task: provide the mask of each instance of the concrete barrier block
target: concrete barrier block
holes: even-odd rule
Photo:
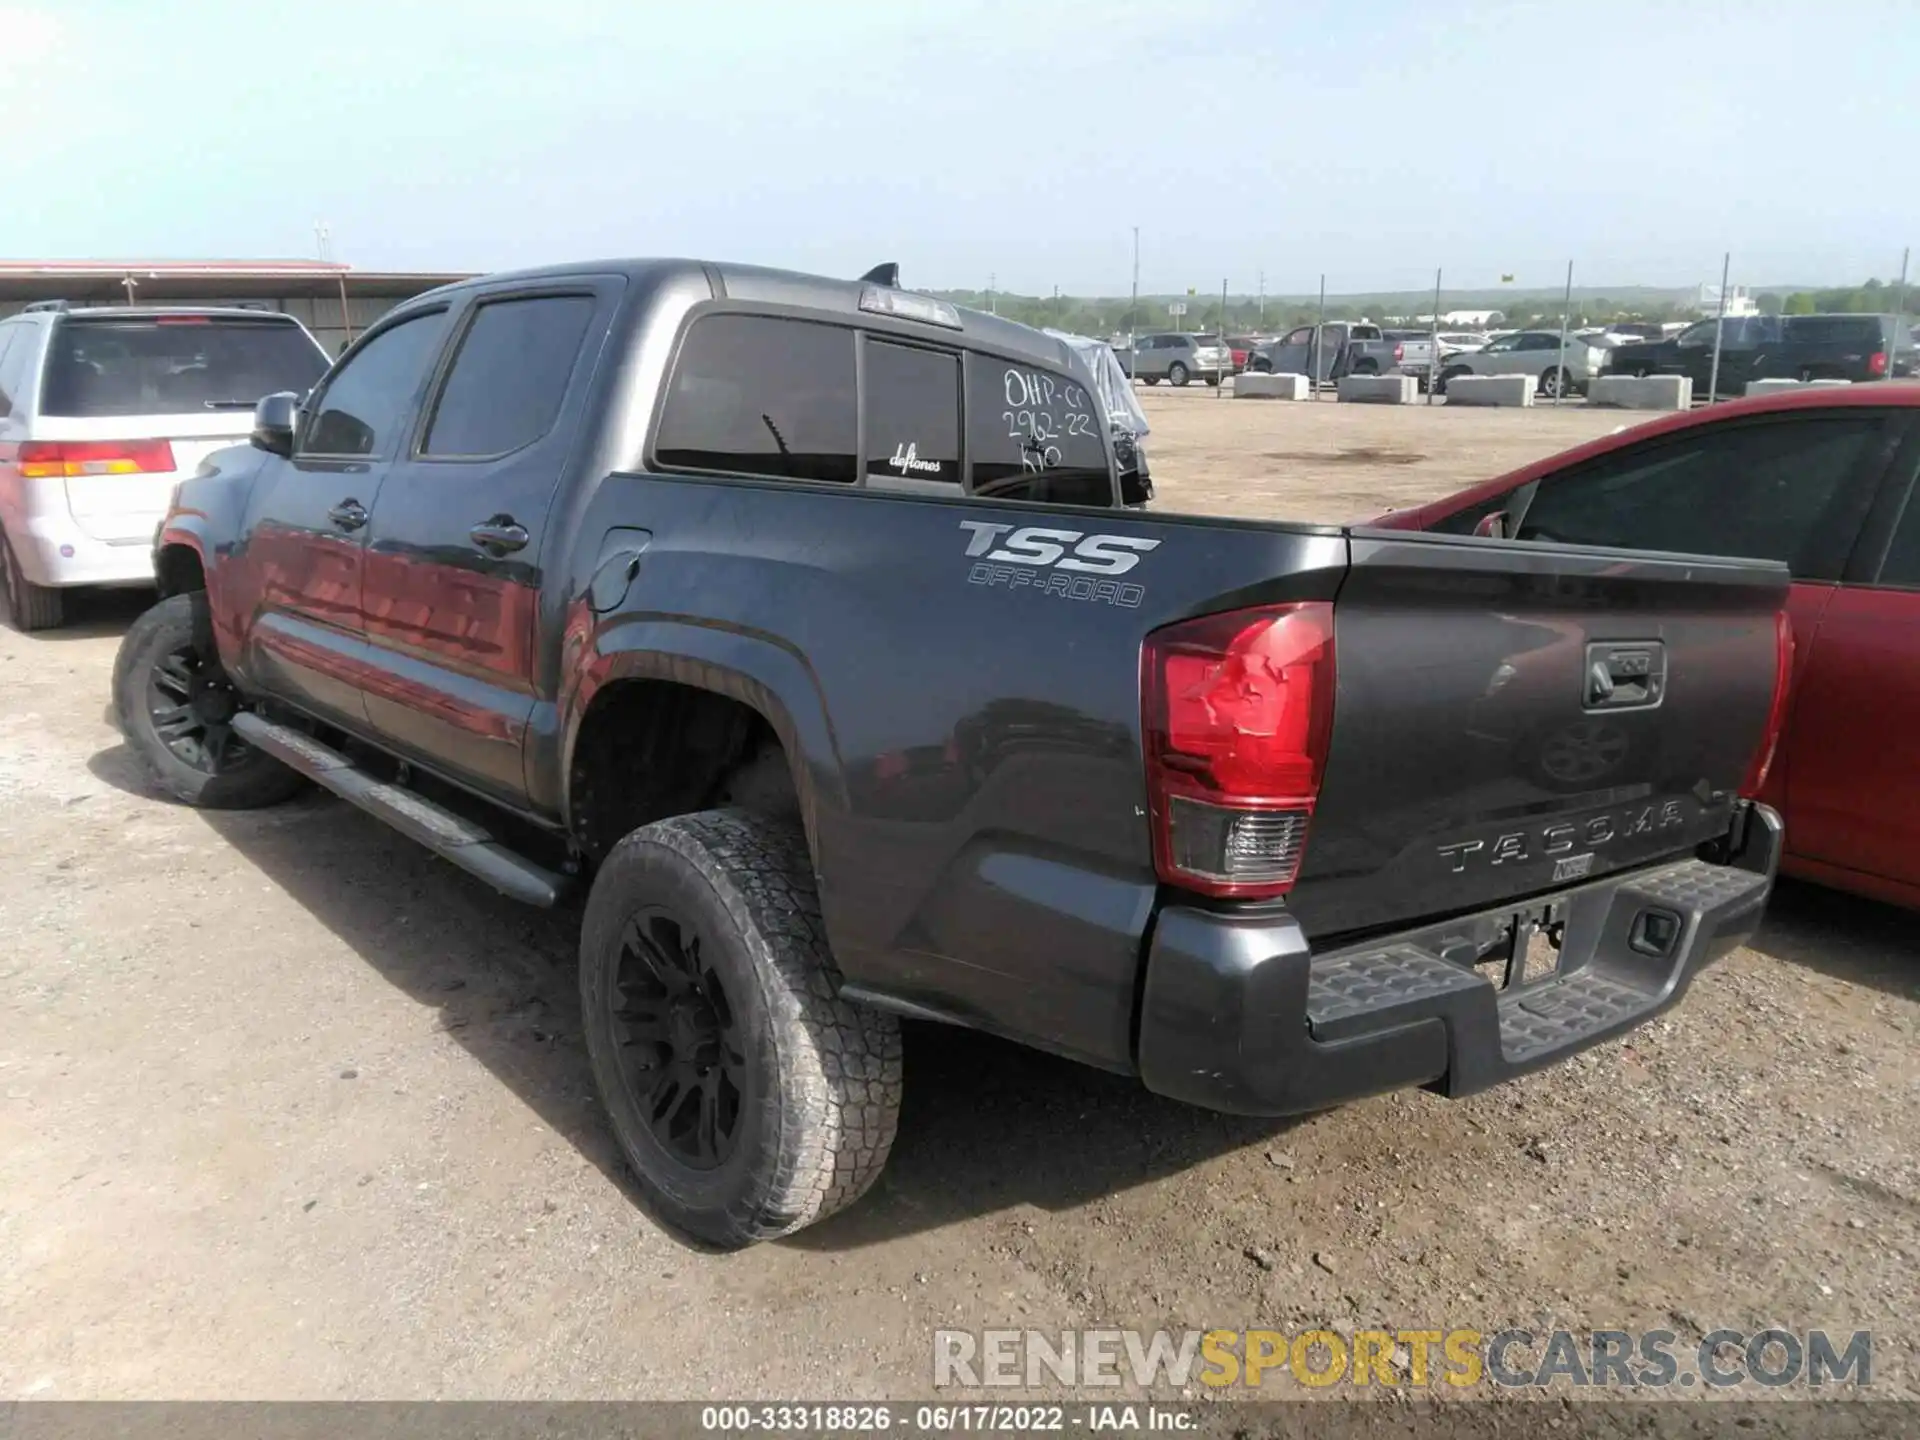
[[[1589,384],[1588,401],[1590,405],[1605,408],[1679,411],[1691,408],[1693,389],[1691,376],[1653,376],[1641,378],[1603,375]]]
[[[1234,398],[1263,398],[1302,401],[1311,397],[1307,377],[1302,374],[1269,374],[1246,372],[1233,378]]]
[[[1351,402],[1397,404],[1415,404],[1419,397],[1418,380],[1412,375],[1347,375],[1338,380],[1337,399],[1341,402]]]
[[[1513,375],[1491,376],[1461,375],[1448,382],[1445,393],[1449,405],[1478,406],[1513,406],[1530,407],[1534,405],[1537,380],[1533,375]]]
[[[1762,395],[1809,388],[1822,388],[1838,386],[1849,386],[1853,382],[1843,379],[1817,379],[1805,382],[1790,378],[1771,378],[1747,382],[1744,393],[1748,396]]]

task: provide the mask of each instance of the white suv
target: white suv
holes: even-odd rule
[[[270,392],[308,390],[327,368],[330,357],[298,321],[278,313],[241,309],[130,307],[76,308],[43,301],[0,323],[0,578],[11,623],[22,631],[59,625],[66,587],[153,584],[152,543],[176,482],[192,475],[208,452],[248,440],[255,403]]]

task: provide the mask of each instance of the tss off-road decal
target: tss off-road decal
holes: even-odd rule
[[[1040,526],[1017,527],[1003,523],[963,520],[959,527],[971,533],[966,554],[975,560],[968,577],[970,584],[1021,589],[1074,600],[1093,601],[1134,609],[1143,601],[1145,590],[1141,584],[1116,580],[1134,569],[1145,554],[1159,547],[1161,540]]]

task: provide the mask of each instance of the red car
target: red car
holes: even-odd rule
[[[1920,485],[1920,385],[1883,383],[1755,397],[1638,425],[1417,508],[1379,517],[1375,526],[1782,560],[1794,575],[1788,608],[1796,643],[1787,727],[1762,797],[1786,816],[1786,873],[1909,907],[1920,908]]]

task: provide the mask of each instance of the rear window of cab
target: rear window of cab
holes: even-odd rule
[[[1099,403],[1085,383],[1067,373],[967,350],[820,321],[739,313],[714,313],[696,318],[679,348],[654,440],[653,461],[662,469],[910,490],[975,494],[1008,500],[1105,506],[1115,503]],[[865,433],[860,432],[864,385]]]

